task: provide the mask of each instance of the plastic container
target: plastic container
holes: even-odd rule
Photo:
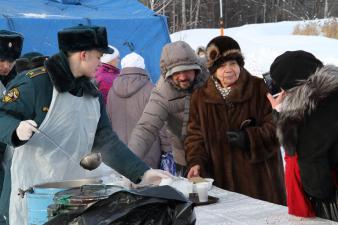
[[[28,224],[29,225],[42,225],[48,221],[48,214],[47,209],[49,205],[53,203],[54,196],[57,192],[62,191],[69,188],[78,187],[87,184],[96,184],[101,182],[101,180],[97,178],[91,179],[85,179],[75,180],[60,182],[46,183],[38,185],[33,186],[33,192],[28,192],[24,195],[27,199]]]
[[[213,178],[204,178],[204,179],[208,184],[208,190],[211,190],[214,180]]]

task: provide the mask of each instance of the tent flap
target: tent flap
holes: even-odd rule
[[[109,44],[115,46],[120,52],[121,58],[132,51],[136,52],[145,58],[146,68],[150,74],[153,82],[157,81],[160,72],[159,65],[159,60],[162,47],[170,41],[166,18],[156,14],[140,3],[135,0],[116,0],[112,1],[108,0],[34,0],[30,1],[20,0],[14,0],[8,1],[0,0],[2,16],[0,20],[0,29],[6,29],[18,32],[24,35],[24,41],[23,54],[32,51],[37,51],[47,55],[55,54],[58,50],[57,41],[57,32],[66,27],[74,26],[79,24],[104,26],[107,28]],[[72,2],[79,2],[79,4],[69,4]],[[62,4],[67,2],[68,4]]]

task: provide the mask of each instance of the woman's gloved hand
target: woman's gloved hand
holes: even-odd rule
[[[16,130],[17,137],[22,141],[26,141],[30,139],[33,134],[33,132],[38,132],[37,128],[37,124],[35,121],[31,120],[24,120],[26,121],[21,121],[19,125]]]
[[[239,131],[229,131],[226,133],[228,140],[231,146],[240,148],[244,150],[249,149],[250,147],[250,143],[249,138],[246,132],[247,131],[241,130],[237,130]]]

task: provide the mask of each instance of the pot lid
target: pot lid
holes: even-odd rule
[[[96,184],[98,185],[92,184],[94,185],[84,185],[80,187],[73,188],[62,191],[56,193],[54,197],[54,203],[56,204],[70,206],[84,206],[97,201],[103,199],[107,198],[112,194],[123,189],[122,187],[112,185]]]

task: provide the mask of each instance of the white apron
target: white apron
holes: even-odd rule
[[[0,82],[0,100],[1,100],[5,93],[6,89],[4,85],[3,85],[1,81]]]
[[[100,115],[100,104],[98,98],[88,96],[78,97],[72,95],[68,93],[59,93],[54,87],[52,101],[48,112],[39,129],[50,137],[68,153],[76,163],[72,162],[66,154],[65,154],[42,134],[35,133],[29,141],[21,147],[15,148],[11,169],[12,189],[10,199],[10,207],[9,216],[11,225],[24,225],[28,224],[27,217],[26,197],[22,199],[18,194],[18,188],[25,190],[28,188],[41,183],[61,181],[66,180],[87,178],[97,176],[103,171],[107,172],[107,166],[103,165],[93,171],[84,170],[79,164],[82,157],[91,151]]]

